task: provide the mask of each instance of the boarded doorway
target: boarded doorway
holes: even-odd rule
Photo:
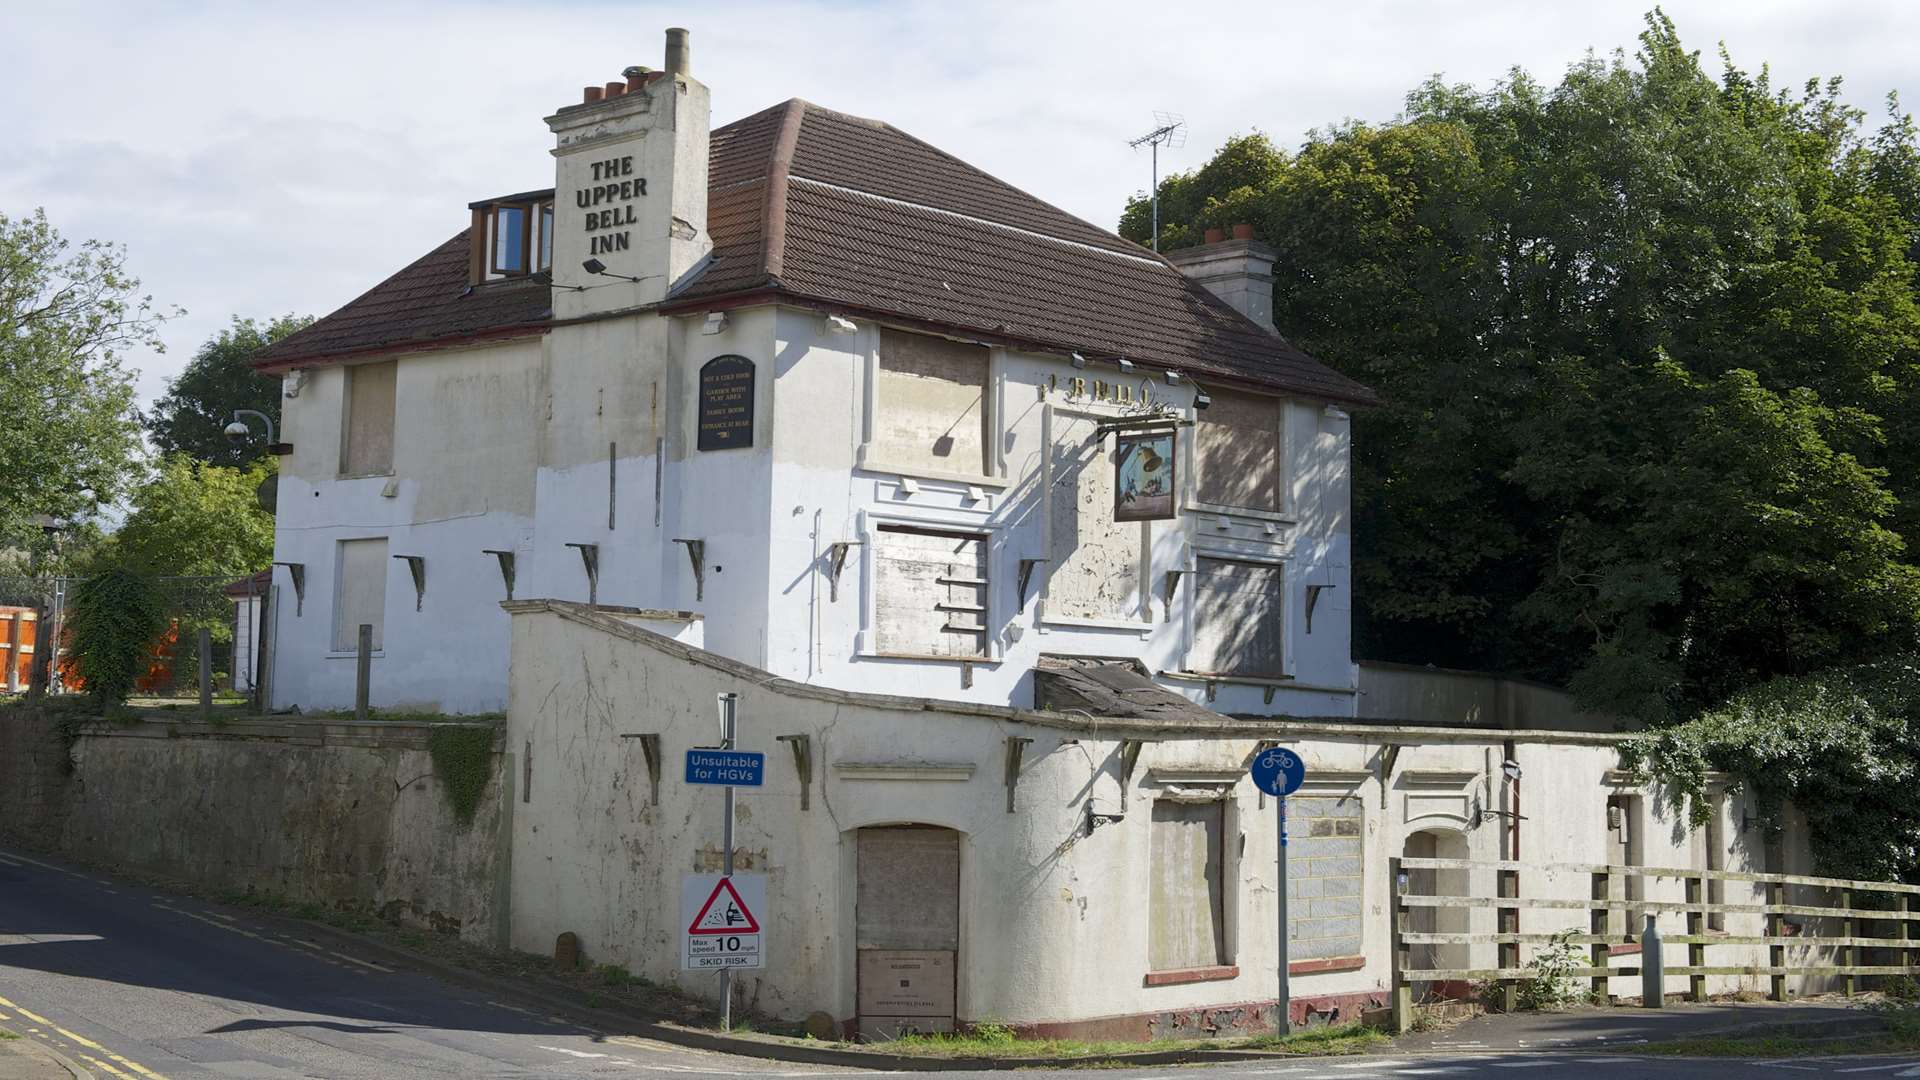
[[[863,1038],[889,1038],[911,1032],[949,1032],[954,1029],[959,928],[959,833],[946,828],[913,825],[863,828],[857,831],[856,931],[858,1031]]]
[[[1406,870],[1405,894],[1424,896],[1471,896],[1468,870],[1419,868]],[[1404,857],[1424,859],[1467,859],[1469,855],[1465,835],[1454,831],[1429,830],[1410,834],[1405,841]],[[1417,933],[1467,933],[1470,929],[1470,910],[1465,907],[1422,907],[1408,909],[1408,930]],[[1409,946],[1409,967],[1413,969],[1465,969],[1471,967],[1469,944],[1416,943]],[[1412,985],[1416,1001],[1440,998],[1465,998],[1471,995],[1467,980],[1416,981]]]

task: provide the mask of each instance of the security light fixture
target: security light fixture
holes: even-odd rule
[[[1135,365],[1131,361],[1124,357],[1117,357],[1116,362],[1120,371],[1125,372],[1133,371]]]
[[[1204,410],[1210,407],[1211,403],[1211,397],[1205,391],[1197,391],[1194,398],[1194,407],[1199,410]]]
[[[724,312],[710,312],[706,316],[701,332],[704,335],[716,335],[724,331],[729,325],[728,315]]]
[[[1184,380],[1184,376],[1178,371],[1170,370],[1165,373],[1165,380],[1168,385],[1180,385]]]
[[[1505,776],[1510,780],[1519,781],[1523,774],[1521,766],[1515,761],[1511,759],[1508,759],[1503,762],[1502,769]]]
[[[1071,363],[1074,368],[1079,369],[1086,369],[1088,361],[1081,353],[1075,352],[1071,354]]]
[[[828,315],[826,319],[827,328],[831,333],[843,335],[856,333],[858,328],[852,320],[840,315]]]
[[[596,258],[589,258],[583,262],[582,266],[588,273],[595,274],[600,274],[605,272],[606,268],[605,264],[600,260]]]

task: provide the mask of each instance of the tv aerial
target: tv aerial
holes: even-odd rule
[[[1156,110],[1153,115],[1157,126],[1146,134],[1129,141],[1129,146],[1136,150],[1144,145],[1150,147],[1152,158],[1152,183],[1151,192],[1152,222],[1151,245],[1154,251],[1158,251],[1159,218],[1158,213],[1158,151],[1163,145],[1173,150],[1183,147],[1186,140],[1187,125],[1183,115]]]

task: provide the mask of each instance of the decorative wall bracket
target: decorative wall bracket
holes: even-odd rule
[[[864,541],[841,541],[832,543],[828,550],[827,575],[829,580],[830,602],[838,602],[838,583],[852,546],[860,545]]]
[[[495,556],[498,563],[508,600],[512,600],[515,580],[515,553],[509,550],[483,549],[483,553]]]
[[[1006,760],[1004,781],[1007,794],[1006,813],[1013,814],[1016,808],[1015,797],[1021,762],[1025,747],[1034,741],[1032,737],[1009,736],[1006,739]]]
[[[692,539],[674,538],[673,543],[685,545],[696,584],[696,602],[704,600],[704,539]]]
[[[1037,564],[1050,561],[1047,557],[1038,557],[1034,558],[1022,558],[1019,562],[1017,577],[1019,608],[1024,609],[1032,574]]]
[[[597,606],[598,550],[598,543],[581,543],[567,542],[565,546],[577,548],[580,552],[589,587],[589,606]]]
[[[1311,634],[1313,617],[1320,594],[1323,590],[1335,588],[1337,586],[1324,584],[1311,584],[1306,587],[1305,610],[1305,633]]]
[[[416,613],[423,609],[425,583],[425,576],[424,557],[415,555],[393,555],[394,559],[406,561],[416,592]]]
[[[645,759],[650,785],[650,800],[649,805],[657,807],[659,803],[659,789],[661,777],[661,736],[655,732],[641,734],[621,734],[622,739],[639,739]]]
[[[1173,606],[1173,602],[1179,582],[1181,576],[1192,573],[1192,571],[1182,569],[1166,570],[1163,579],[1163,603],[1164,607],[1163,622],[1170,622]]]
[[[1123,816],[1127,809],[1132,778],[1146,740],[1134,739],[1122,739],[1119,751],[1121,769],[1120,780],[1120,806]]]
[[[296,598],[296,618],[302,614],[304,597],[304,564],[296,562],[280,562],[276,561],[272,565],[288,567]]]
[[[805,811],[810,810],[810,792],[812,771],[811,737],[807,734],[778,735],[776,740],[788,744],[793,754],[801,795],[800,810]]]
[[[1403,748],[1402,744],[1387,744],[1382,747],[1381,755],[1380,796],[1380,809],[1387,809],[1389,789],[1398,758]]]

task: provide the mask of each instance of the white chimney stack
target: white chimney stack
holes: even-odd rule
[[[1278,256],[1272,248],[1254,239],[1252,226],[1235,225],[1230,239],[1218,230],[1208,229],[1203,245],[1165,253],[1165,258],[1183,273],[1269,332],[1277,333],[1272,312],[1273,268]]]

